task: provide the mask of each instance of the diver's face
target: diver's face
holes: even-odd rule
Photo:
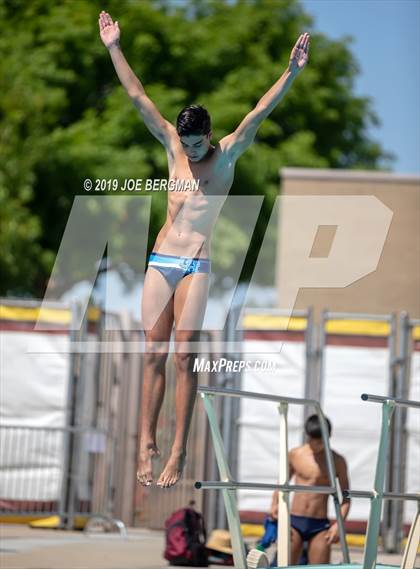
[[[185,153],[191,162],[197,162],[201,160],[207,153],[210,147],[211,131],[206,135],[195,135],[181,136],[180,139],[182,145]]]

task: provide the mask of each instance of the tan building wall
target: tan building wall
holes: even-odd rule
[[[299,309],[314,306],[316,316],[324,307],[331,311],[377,314],[388,314],[395,311],[408,311],[411,318],[420,318],[420,177],[409,175],[348,170],[334,170],[286,168],[280,170],[282,196],[343,196],[347,195],[368,196],[375,196],[393,212],[392,219],[376,270],[343,288],[300,288],[294,308]],[[311,257],[316,249],[316,256],[328,256],[328,252],[334,239],[334,228],[326,227],[318,232],[312,248]],[[288,237],[285,233],[282,208],[280,207],[279,244],[283,238],[286,245]],[[278,253],[276,272],[277,285],[280,283],[280,272],[284,266],[282,259],[282,253]],[[281,307],[279,291],[278,302]]]

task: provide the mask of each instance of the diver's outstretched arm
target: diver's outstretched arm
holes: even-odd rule
[[[176,133],[175,127],[161,115],[157,108],[149,97],[148,97],[142,84],[129,65],[123,54],[119,44],[120,36],[120,29],[117,21],[113,22],[111,17],[107,12],[102,11],[99,16],[99,22],[100,36],[105,46],[109,51],[113,63],[118,76],[127,93],[142,116],[147,127],[152,134],[165,146],[169,147]]]
[[[266,118],[282,99],[290,87],[295,78],[303,69],[308,61],[309,43],[310,37],[308,33],[304,33],[298,38],[290,56],[288,68],[277,81],[263,96],[252,111],[247,114],[235,131],[222,139],[220,143],[224,150],[234,161],[247,149],[254,140],[257,131],[262,121]]]

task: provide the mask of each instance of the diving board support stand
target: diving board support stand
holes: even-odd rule
[[[389,437],[392,414],[396,406],[420,408],[420,402],[388,397],[366,394],[361,394],[362,401],[370,401],[382,404],[381,432],[375,472],[374,488],[370,497],[371,501],[369,518],[368,522],[363,563],[363,569],[375,569],[377,553],[377,546],[379,537],[382,506],[384,496],[395,497],[390,493],[384,493],[384,481],[389,441]],[[412,525],[413,532],[420,531],[415,528],[419,523],[417,518]],[[411,548],[407,547],[408,551],[407,556],[407,561],[412,555]],[[403,567],[409,568],[410,564]]]
[[[235,568],[240,569],[247,569],[246,552],[240,526],[240,519],[237,504],[236,489],[231,489],[223,488],[222,490],[231,539]],[[217,464],[219,469],[220,477],[223,482],[233,482],[232,478],[226,458],[224,446],[213,404],[214,395],[207,393],[201,393],[204,405],[209,421]]]
[[[291,537],[289,503],[289,492],[312,492],[325,494],[333,496],[343,559],[344,563],[350,563],[348,548],[345,535],[344,521],[341,512],[342,495],[335,472],[334,460],[329,441],[329,433],[326,420],[318,401],[309,399],[303,399],[230,389],[199,386],[198,390],[203,400],[204,406],[208,416],[221,482],[195,482],[195,488],[222,490],[231,537],[233,555],[236,569],[247,569],[247,559],[241,531],[239,513],[236,500],[236,490],[241,488],[246,489],[275,490],[279,491],[278,515],[279,522],[278,537],[278,561],[282,567],[288,566],[291,548]],[[248,482],[244,483],[233,480],[227,461],[223,442],[213,404],[214,395],[242,398],[248,398],[275,402],[279,405],[280,417],[280,449],[279,484],[272,484]],[[314,407],[319,417],[330,484],[329,486],[289,485],[287,430],[287,413],[289,404],[310,405]]]
[[[366,540],[363,564],[363,569],[374,569],[376,564],[377,550],[377,546],[379,535],[384,488],[385,470],[386,465],[388,448],[390,423],[395,405],[393,401],[384,401],[382,407],[382,415],[381,434],[376,469],[374,484],[374,493],[371,499],[371,506],[367,529]]]

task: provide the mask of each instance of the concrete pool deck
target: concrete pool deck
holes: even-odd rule
[[[127,528],[128,538],[121,538],[119,534],[95,534],[87,535],[81,531],[71,531],[44,529],[36,529],[20,524],[12,525],[0,524],[0,568],[5,569],[163,569],[169,567],[162,555],[164,544],[164,532],[138,528]],[[393,565],[400,565],[402,555],[397,554],[380,554],[377,561]],[[350,549],[352,563],[362,562],[363,549]],[[332,563],[339,563],[341,558],[339,548],[333,548]]]

